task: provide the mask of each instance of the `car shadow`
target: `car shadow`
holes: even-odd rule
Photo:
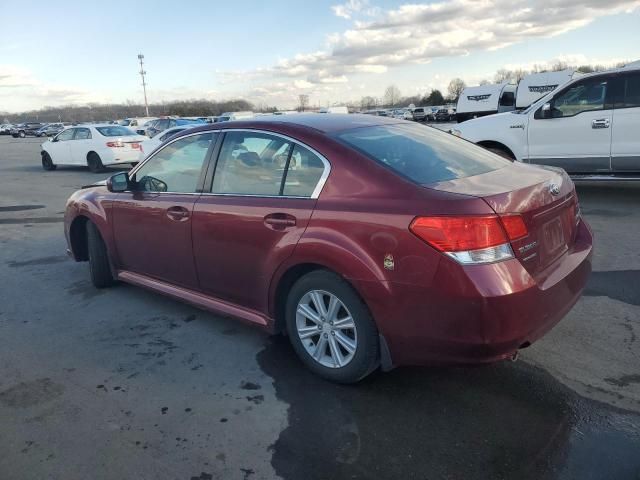
[[[272,465],[278,474],[286,479],[356,478],[361,479],[457,479],[558,478],[559,467],[567,464],[570,453],[571,463],[581,476],[564,478],[583,478],[585,449],[572,451],[570,447],[578,415],[577,396],[543,371],[521,362],[506,362],[480,367],[434,368],[401,368],[385,374],[375,374],[356,385],[347,386],[332,384],[309,373],[297,359],[286,338],[274,336],[267,347],[257,355],[262,370],[273,378],[277,397],[289,404],[289,424],[273,445]],[[622,451],[633,459],[638,444],[623,443]],[[602,465],[602,474],[612,470]]]

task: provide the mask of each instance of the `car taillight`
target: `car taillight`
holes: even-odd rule
[[[106,146],[110,148],[117,148],[124,147],[124,145],[122,141],[118,140],[119,141],[110,141],[106,143]]]
[[[141,151],[141,145],[140,143],[132,142],[131,144],[131,148],[135,150],[136,149],[140,149]]]
[[[527,235],[526,226],[519,215],[508,215],[501,218],[496,215],[491,216],[462,216],[456,217],[448,216],[426,217],[419,217],[413,220],[409,228],[411,232],[436,249],[463,264],[475,264],[490,263],[513,258],[513,252],[509,242]]]

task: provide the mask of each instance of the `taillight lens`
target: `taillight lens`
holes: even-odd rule
[[[122,141],[118,140],[119,141],[112,141],[106,142],[106,146],[110,148],[119,148],[124,147],[124,143]]]
[[[516,215],[506,215],[499,217],[504,227],[510,242],[524,237],[529,233],[523,219],[520,215],[514,214]]]
[[[496,215],[489,216],[455,216],[419,217],[413,220],[409,228],[411,232],[433,247],[463,264],[475,264],[490,263],[513,258],[513,252],[509,242],[527,235],[526,226],[519,215],[509,215],[501,218]]]

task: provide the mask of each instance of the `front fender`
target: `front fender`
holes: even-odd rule
[[[78,261],[78,258],[72,247],[71,234],[71,227],[78,218],[83,217],[95,224],[99,231],[112,259],[115,251],[113,247],[114,241],[109,217],[110,211],[110,203],[109,193],[103,188],[99,188],[84,189],[76,191],[67,201],[64,218],[64,227],[66,240],[73,257]]]

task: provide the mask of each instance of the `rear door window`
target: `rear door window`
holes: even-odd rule
[[[624,99],[624,107],[640,107],[640,73],[634,73],[626,77],[626,85]]]
[[[424,185],[483,174],[507,166],[511,162],[495,155],[476,145],[430,127],[414,124],[407,125],[393,125],[375,126],[346,130],[335,135],[338,139],[411,181]]]
[[[284,138],[262,133],[246,131],[234,131],[226,133],[219,155],[214,176],[212,192],[220,194],[251,195],[277,196],[281,194],[282,182],[287,159],[293,144]]]

